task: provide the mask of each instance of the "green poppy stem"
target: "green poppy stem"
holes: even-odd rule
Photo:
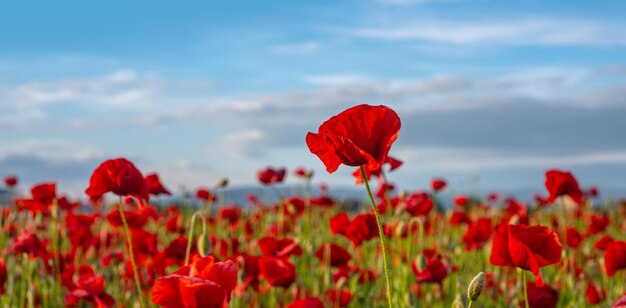
[[[387,299],[388,305],[390,308],[394,306],[392,304],[391,289],[391,283],[390,279],[386,248],[383,228],[379,212],[374,199],[367,179],[367,175],[365,170],[363,166],[360,167],[365,186],[375,215],[378,228],[379,236],[382,250],[384,270],[386,283]]]
[[[526,270],[523,270],[522,274],[523,278],[523,287],[525,303],[525,307],[528,308],[529,308],[528,296],[527,289],[527,283],[526,274]]]
[[[135,262],[133,248],[132,238],[123,209],[122,197],[120,195],[119,210],[124,229],[127,238],[128,246],[128,251],[133,271],[134,278],[137,291],[139,298],[140,306],[144,308],[144,301],[140,281],[139,275],[137,270],[137,266]]]

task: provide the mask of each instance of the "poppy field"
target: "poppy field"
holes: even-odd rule
[[[393,156],[393,145],[401,128],[401,116],[387,106],[358,105],[338,113],[302,136],[311,154],[316,156],[329,174],[341,168],[352,169],[355,183],[364,196],[358,202],[334,198],[325,184],[317,182],[311,166],[287,170],[281,167],[263,167],[256,173],[258,183],[274,194],[276,202],[266,202],[255,194],[248,195],[246,204],[225,203],[229,182],[225,179],[211,186],[200,183],[190,193],[163,203],[161,196],[175,193],[163,185],[158,173],[139,169],[126,158],[110,159],[95,167],[82,197],[59,194],[55,182],[40,183],[28,188],[20,187],[19,175],[6,175],[3,185],[12,193],[12,200],[0,208],[0,307],[471,307],[626,307],[626,201],[603,200],[596,187],[580,187],[574,174],[566,170],[546,169],[544,190],[524,201],[496,192],[483,196],[455,194],[450,202],[440,195],[451,188],[444,178],[433,178],[430,187],[397,187],[393,182],[394,170],[403,167],[402,157]],[[296,188],[284,186],[285,177],[295,177],[301,182]]]

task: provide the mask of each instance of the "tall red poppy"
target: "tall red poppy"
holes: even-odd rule
[[[540,269],[541,267],[556,263],[561,260],[562,247],[557,233],[544,226],[529,226],[523,225],[501,224],[496,229],[493,239],[490,260],[491,264],[501,266],[515,266],[525,270],[531,271],[537,278],[537,284],[542,286],[543,282]]]
[[[549,202],[553,204],[557,197],[564,195],[568,195],[574,201],[579,204],[583,203],[584,195],[580,188],[578,183],[576,179],[572,174],[572,173],[555,169],[551,169],[553,170],[548,170],[545,174],[546,179],[545,182],[545,186],[549,193]]]
[[[86,194],[92,198],[96,198],[101,196],[108,192],[112,192],[117,195],[122,196],[131,195],[143,200],[149,200],[149,194],[148,187],[141,173],[131,162],[124,158],[119,158],[106,161],[96,168],[91,177],[90,182],[90,186],[85,190]]]
[[[612,241],[606,245],[605,256],[604,258],[605,262],[605,267],[607,275],[611,277],[615,275],[616,271],[623,269],[626,269],[626,241]]]
[[[191,264],[183,267],[171,274],[158,278],[155,282],[152,288],[152,302],[163,307],[170,308],[212,307],[219,308],[227,307],[230,299],[231,291],[235,288],[237,281],[237,273],[238,269],[235,263],[229,260],[222,262],[215,262],[213,255],[198,260]]]
[[[396,112],[386,106],[372,106],[363,104],[348,109],[324,122],[319,128],[317,133],[307,133],[306,140],[309,150],[321,159],[329,173],[335,172],[341,164],[357,167],[367,165],[369,170],[377,170],[386,161],[388,153],[393,143],[397,138],[402,123]]]

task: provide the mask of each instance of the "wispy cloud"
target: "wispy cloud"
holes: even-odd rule
[[[205,90],[214,87],[214,83],[210,82],[201,83],[195,82],[186,83],[167,80],[150,73],[141,75],[132,70],[120,70],[108,75],[94,78],[76,79],[42,82],[28,82],[17,84],[0,84],[0,103],[15,106],[29,106],[56,103],[81,103],[95,105],[103,105],[111,107],[120,106],[124,107],[129,106],[146,105],[153,101],[154,96],[166,90],[172,92],[179,90]]]
[[[586,166],[620,164],[626,163],[626,150],[602,151],[593,151],[585,153],[561,153],[557,154],[525,153],[519,153],[508,151],[477,148],[455,147],[428,147],[424,148],[398,148],[396,154],[404,158],[406,163],[414,168],[432,171],[477,171],[494,169],[507,170],[534,167],[546,169],[555,167],[568,168],[579,166]]]
[[[325,86],[342,86],[354,84],[362,84],[373,80],[366,75],[354,74],[333,74],[331,75],[316,75],[306,76],[303,78],[306,83],[314,85]]]
[[[292,54],[307,54],[315,52],[322,48],[322,43],[318,41],[309,40],[309,41],[279,45],[273,47],[272,50],[277,53]]]
[[[464,0],[379,0],[378,2],[385,4],[400,6],[418,5],[422,5],[436,3],[451,3],[463,1]]]
[[[534,45],[549,45],[564,46],[568,45],[599,46],[626,45],[626,34],[614,30],[624,26],[619,24],[612,24],[598,21],[573,20],[542,17],[519,17],[506,20],[468,20],[464,21],[436,20],[426,20],[414,22],[399,22],[375,25],[368,25],[349,30],[348,33],[358,38],[368,39],[398,41],[427,41],[459,45],[474,44]]]

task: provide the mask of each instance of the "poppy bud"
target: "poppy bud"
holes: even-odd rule
[[[217,186],[219,188],[223,188],[227,187],[229,183],[229,179],[227,178],[223,178],[218,181]]]
[[[210,240],[206,234],[202,234],[204,235],[199,236],[197,241],[197,245],[198,253],[203,257],[204,257],[208,256],[211,249],[211,244]]]
[[[484,272],[481,272],[473,278],[469,285],[468,290],[468,298],[472,301],[476,301],[481,293],[486,284],[486,276]]]
[[[311,169],[309,170],[307,170],[304,175],[307,179],[311,179],[313,177],[314,173],[315,172]]]
[[[426,257],[422,254],[419,254],[416,259],[416,261],[417,269],[421,272],[423,272],[426,267],[426,263],[427,263]]]

